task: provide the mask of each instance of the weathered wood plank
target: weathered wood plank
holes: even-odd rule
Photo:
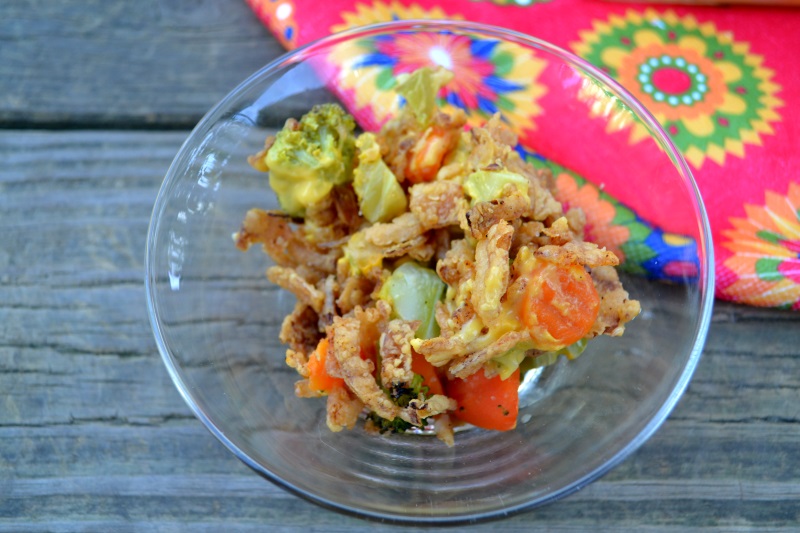
[[[282,53],[282,48],[251,12],[244,0],[143,0],[134,2],[23,0],[3,0],[0,12],[0,127],[160,127],[173,129],[191,127],[213,105],[248,76]]]
[[[143,287],[143,251],[150,211],[163,175],[187,132],[68,132],[0,131],[0,211],[4,231],[0,246],[0,390],[5,391],[0,407],[0,531],[176,531],[188,528],[199,531],[369,531],[394,529],[321,509],[266,482],[243,466],[194,419],[168,378],[156,350],[147,319]],[[800,419],[797,402],[800,374],[796,314],[718,303],[705,353],[689,390],[663,428],[635,454],[602,479],[561,502],[472,530],[543,531],[693,531],[705,530],[744,531],[756,526],[778,531],[794,531],[800,523]],[[257,290],[250,281],[237,285],[234,279],[220,281],[218,290]]]
[[[0,128],[23,128],[30,131],[0,131],[0,391],[0,531],[387,531],[396,529],[320,509],[259,478],[224,449],[190,413],[166,374],[149,331],[142,288],[144,243],[150,212],[161,178],[190,127],[231,88],[282,51],[241,0],[146,0],[139,2],[5,0],[0,7]],[[577,532],[590,530],[638,531],[797,531],[800,526],[800,412],[797,407],[800,374],[798,314],[718,304],[705,354],[689,390],[665,425],[642,448],[600,480],[559,503],[472,530]],[[258,282],[232,278],[219,281],[213,290],[259,291]],[[32,128],[154,129],[150,132],[112,131],[39,132]],[[221,320],[209,328],[226,328],[224,308]]]

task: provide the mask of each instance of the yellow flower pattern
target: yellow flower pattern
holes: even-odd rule
[[[547,89],[538,79],[547,64],[531,51],[513,43],[476,37],[449,31],[429,31],[425,32],[400,32],[337,45],[327,59],[337,67],[336,82],[347,102],[357,114],[365,127],[377,128],[389,117],[396,114],[401,103],[394,89],[398,76],[425,66],[446,68],[455,74],[439,94],[439,104],[445,109],[459,108],[467,114],[469,124],[475,126],[482,124],[497,111],[521,134],[536,127],[535,118],[542,113],[539,101]],[[461,19],[461,15],[445,13],[440,7],[422,8],[415,4],[405,6],[395,1],[388,3],[377,1],[370,4],[356,4],[355,11],[342,13],[343,23],[330,27],[335,32],[354,26],[398,19],[434,19],[438,18]]]
[[[734,228],[723,232],[726,239],[721,245],[732,254],[723,260],[719,292],[728,299],[759,306],[772,306],[800,310],[800,183],[794,182],[789,184],[788,194],[784,196],[773,191],[767,191],[765,195],[765,206],[745,205],[746,218],[733,218],[729,221]]]
[[[672,11],[659,12],[649,9],[642,13],[630,10],[622,17],[613,14],[605,21],[596,21],[592,29],[580,33],[581,40],[572,44],[573,51],[610,73],[654,114],[692,166],[700,169],[708,158],[722,166],[729,154],[744,158],[746,144],[761,145],[763,135],[774,133],[771,123],[781,120],[776,110],[784,103],[776,96],[780,88],[773,80],[774,72],[763,65],[763,57],[750,52],[750,44],[734,40],[729,32],[719,31],[712,22],[701,23],[692,15],[680,17]],[[637,142],[648,136],[642,124],[626,124],[631,126],[630,142]]]

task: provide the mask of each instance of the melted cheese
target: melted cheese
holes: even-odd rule
[[[498,340],[506,333],[528,329],[522,322],[519,313],[519,298],[505,300],[501,305],[501,311],[497,319],[491,323],[491,327],[487,327],[477,315],[466,323],[459,332],[453,335],[465,343],[469,352],[473,352],[487,347]],[[469,280],[462,284],[456,289],[448,287],[445,302],[451,313],[469,301],[472,291],[473,281]],[[543,328],[537,332],[537,336],[540,340],[538,344],[531,342],[522,343],[514,349],[538,349],[546,351],[559,349],[564,346],[558,342]],[[525,275],[531,272],[535,266],[536,260],[529,248],[523,247],[518,253],[518,257],[515,263],[520,270],[520,275]],[[500,276],[488,276],[485,283],[491,289],[499,290],[501,282]]]

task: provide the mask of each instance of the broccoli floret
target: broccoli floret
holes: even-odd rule
[[[420,374],[415,374],[411,382],[407,384],[400,384],[391,388],[389,392],[391,397],[396,404],[401,407],[408,407],[412,399],[416,399],[422,395],[422,397],[428,396],[429,388],[423,385],[423,378]]]
[[[267,151],[263,161],[265,168],[270,171],[269,181],[283,209],[291,216],[300,217],[304,216],[306,208],[322,200],[334,186],[343,184],[352,180],[355,150],[354,119],[337,104],[325,104],[316,106],[299,121],[290,120],[276,136],[273,144]]]
[[[412,400],[421,397],[426,397],[429,391],[428,387],[423,385],[423,376],[415,374],[411,382],[407,384],[402,384],[392,387],[388,392],[394,402],[401,407],[407,407]],[[374,428],[382,434],[387,433],[402,433],[415,426],[398,417],[390,420],[381,417],[374,412],[370,412],[367,416],[367,420],[371,422]],[[427,419],[423,419],[423,425],[427,424]]]
[[[370,412],[367,416],[367,420],[372,423],[373,427],[381,434],[390,433],[402,433],[412,428],[413,425],[396,416],[393,420],[388,420],[379,416],[374,412]]]

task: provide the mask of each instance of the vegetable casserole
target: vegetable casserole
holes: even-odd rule
[[[553,176],[525,161],[515,149],[517,138],[497,114],[482,127],[466,128],[466,116],[458,111],[446,113],[436,108],[436,95],[451,73],[423,68],[403,78],[397,88],[404,101],[401,112],[377,133],[357,133],[354,119],[334,103],[315,107],[298,121],[292,119],[249,161],[256,169],[269,172],[269,181],[282,207],[281,211],[249,210],[233,240],[242,251],[259,242],[275,264],[266,271],[268,279],[297,296],[297,305],[283,322],[279,339],[288,346],[285,361],[301,375],[294,389],[299,397],[327,397],[327,425],[333,432],[353,428],[362,417],[367,429],[383,433],[430,427],[448,446],[454,443],[454,427],[466,423],[490,430],[513,430],[517,421],[519,384],[525,371],[553,363],[561,356],[576,358],[591,339],[599,335],[619,336],[640,310],[638,301],[631,299],[616,275],[617,256],[582,238],[585,219],[580,209],[566,209],[553,197]]]

